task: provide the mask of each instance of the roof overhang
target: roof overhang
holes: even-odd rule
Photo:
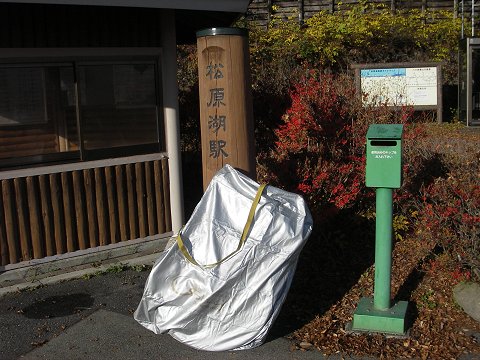
[[[83,5],[94,6],[108,6],[131,7],[158,8],[189,10],[197,10],[223,12],[243,13],[247,10],[250,0],[22,0],[18,1],[0,0],[0,2],[20,3],[43,4]]]

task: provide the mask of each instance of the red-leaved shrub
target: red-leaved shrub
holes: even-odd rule
[[[312,71],[305,79],[295,85],[291,95],[291,105],[283,117],[283,123],[275,132],[277,139],[274,150],[268,156],[258,157],[262,164],[264,180],[277,182],[281,186],[303,194],[306,198],[317,219],[321,219],[337,209],[367,206],[372,206],[372,192],[366,189],[364,184],[365,170],[365,144],[368,125],[372,123],[400,123],[407,124],[413,112],[407,107],[401,107],[394,112],[385,105],[379,107],[363,106],[352,78],[344,75],[330,75],[320,74]],[[412,135],[406,128],[406,138]]]
[[[440,248],[448,254],[458,272],[469,274],[470,270],[475,269],[480,270],[480,186],[479,182],[480,168],[480,153],[477,148],[478,136],[471,139],[465,134],[452,127],[447,133],[442,133],[439,128],[432,131],[426,144],[418,144],[424,148],[424,154],[430,152],[430,158],[428,172],[433,180],[422,184],[416,201],[416,207],[418,215],[417,232],[420,242],[424,239],[434,239]]]

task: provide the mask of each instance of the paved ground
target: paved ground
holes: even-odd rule
[[[66,330],[63,335],[53,339],[46,345],[26,355],[24,359],[84,359],[88,360],[105,359],[204,359],[276,359],[280,360],[307,359],[317,359],[319,354],[312,351],[308,352],[290,352],[289,347],[289,341],[282,338],[271,341],[265,345],[253,350],[239,353],[233,352],[214,353],[197,351],[177,342],[168,335],[156,335],[144,329],[134,321],[132,317],[105,310],[98,310],[83,321]]]
[[[168,335],[156,335],[137,324],[132,315],[141,297],[148,271],[125,270],[117,272],[115,266],[103,275],[70,280],[4,295],[0,300],[0,359],[6,360],[22,358],[29,359],[156,359],[252,359],[299,360],[320,359],[324,357],[317,351],[292,351],[290,342],[284,335],[288,325],[277,322],[272,329],[268,341],[261,347],[249,351],[214,353],[194,350],[176,341]]]
[[[84,360],[95,359],[162,359],[166,360],[205,359],[226,359],[305,360],[326,358],[316,349],[306,351],[295,350],[287,335],[308,320],[295,318],[291,309],[285,307],[274,324],[264,345],[249,351],[215,353],[194,350],[178,342],[168,335],[155,335],[135,322],[133,314],[142,296],[144,285],[149,273],[149,265],[153,265],[159,254],[172,241],[168,239],[159,239],[144,245],[133,244],[131,249],[108,250],[108,254],[101,252],[89,255],[90,259],[70,258],[56,261],[50,264],[40,264],[26,270],[21,268],[0,273],[0,360],[27,359],[75,359]],[[474,355],[466,354],[459,359],[466,360],[479,359]],[[340,359],[340,355],[328,359]],[[91,265],[82,263],[89,260]],[[127,271],[124,265],[129,266]]]
[[[101,275],[91,276],[89,271],[85,271],[86,275],[82,278],[68,280],[68,273],[64,274],[63,281],[10,293],[0,293],[0,360],[22,359],[77,360],[117,359],[204,360],[236,359],[255,360],[300,360],[325,359],[323,355],[315,349],[307,351],[292,350],[292,344],[288,338],[288,333],[293,328],[286,317],[281,314],[272,328],[265,344],[255,349],[237,352],[208,352],[194,350],[176,341],[168,335],[156,335],[137,324],[132,315],[142,295],[144,285],[149,271],[138,265],[136,269],[123,270],[119,267],[111,267]],[[461,360],[474,360],[476,356],[464,355]],[[156,256],[145,257],[146,263],[151,262]],[[340,355],[328,359],[341,359]],[[132,262],[138,264],[138,258]]]

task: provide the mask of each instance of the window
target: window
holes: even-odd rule
[[[41,68],[6,68],[0,69],[0,125],[21,125],[41,123],[46,123],[45,95],[45,71]]]
[[[9,63],[4,60],[0,64],[0,166],[3,167],[74,159],[81,160],[97,159],[104,157],[132,155],[163,150],[160,103],[158,57],[131,57],[123,60],[119,57],[107,58],[94,57],[53,61],[47,63],[33,62],[21,62]]]
[[[118,64],[113,65],[80,65],[79,69],[81,109],[83,124],[83,136],[85,149],[95,149],[144,144],[158,142],[158,132],[156,128],[156,122],[150,121],[156,118],[156,110],[155,71],[153,64],[138,64],[132,65]]]
[[[73,80],[73,67],[60,65],[52,66],[4,66],[0,67],[0,160],[48,154],[74,150],[78,150],[78,140],[74,107],[68,107],[64,100],[67,95],[74,93]]]

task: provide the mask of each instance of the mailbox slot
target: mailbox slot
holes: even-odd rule
[[[371,142],[371,146],[395,146],[397,145],[397,141],[381,140],[372,140]]]

